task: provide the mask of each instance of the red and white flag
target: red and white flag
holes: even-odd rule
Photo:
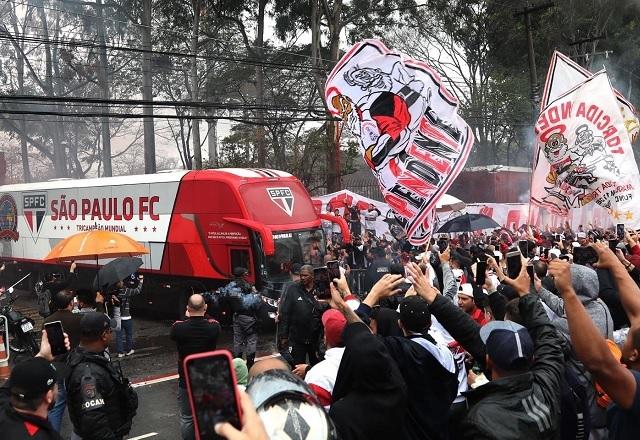
[[[605,72],[601,71],[585,80],[547,105],[540,114],[535,127],[536,147],[531,193],[531,202],[558,215],[567,216],[570,210],[580,208],[592,202],[609,210],[614,223],[623,223],[635,229],[640,227],[640,214],[637,209],[640,198],[640,179],[625,121],[620,109],[618,100]]]
[[[471,129],[458,114],[458,101],[445,87],[441,79],[429,65],[390,50],[378,40],[365,40],[354,45],[342,58],[329,75],[326,85],[325,99],[332,114],[341,117],[358,141],[363,158],[376,177],[386,202],[395,213],[396,221],[404,228],[411,243],[418,245],[428,242],[437,201],[444,194],[463,168],[473,145],[474,139]]]

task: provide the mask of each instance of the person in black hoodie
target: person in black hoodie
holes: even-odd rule
[[[408,407],[406,427],[408,439],[448,439],[448,423],[450,408],[458,393],[457,367],[452,354],[447,346],[438,344],[428,333],[431,322],[431,316],[427,302],[416,295],[407,297],[400,303],[398,323],[402,332],[401,336],[388,336],[381,338],[396,363],[408,387]],[[394,293],[404,279],[390,275],[382,278],[372,290],[359,311],[366,312],[368,306],[374,304],[383,296]],[[379,335],[390,330],[383,328]]]
[[[332,284],[332,306],[341,312],[348,321],[343,334],[343,340],[346,348],[339,367],[332,397],[333,401],[329,413],[342,440],[401,439],[407,438],[404,430],[407,411],[407,387],[397,367],[385,345],[360,319],[343,300],[341,295]],[[346,280],[342,279],[342,287],[346,286]]]

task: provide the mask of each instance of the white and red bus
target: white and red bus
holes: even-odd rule
[[[66,179],[37,183],[0,186],[0,242],[2,259],[17,261],[19,270],[40,272],[56,270],[42,260],[56,243],[72,234],[93,229],[105,229],[127,234],[147,247],[151,253],[142,257],[144,261],[141,272],[147,273],[144,298],[160,310],[174,310],[191,290],[209,290],[229,282],[234,266],[248,267],[250,280],[260,289],[267,288],[276,293],[281,282],[288,280],[290,266],[294,263],[322,264],[313,249],[325,249],[325,239],[321,226],[321,219],[339,222],[344,235],[348,237],[347,226],[343,219],[317,213],[306,189],[293,175],[284,172],[264,169],[217,169],[198,171],[173,171],[154,174],[75,180]],[[80,274],[85,283],[95,275],[95,263],[88,262]]]

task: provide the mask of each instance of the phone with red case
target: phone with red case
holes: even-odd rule
[[[223,438],[215,434],[214,427],[219,422],[228,422],[238,429],[241,430],[241,412],[236,379],[231,356],[227,349],[189,355],[184,360],[184,370],[190,404],[193,416],[196,440],[210,440]]]

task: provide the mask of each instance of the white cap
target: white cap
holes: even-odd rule
[[[494,257],[502,258],[503,257],[502,252],[498,251],[494,251]]]
[[[554,248],[549,250],[549,255],[552,256],[556,256],[554,257],[559,258],[561,254],[561,251],[558,249]]]
[[[468,283],[463,283],[465,284],[461,284],[460,289],[458,292],[458,295],[463,295],[471,297],[473,297],[473,289],[472,285]]]
[[[580,243],[576,242],[573,242],[572,245],[574,247],[581,247]]]
[[[584,238],[582,239],[587,238],[587,234],[584,232],[578,232],[577,234],[577,238]]]

